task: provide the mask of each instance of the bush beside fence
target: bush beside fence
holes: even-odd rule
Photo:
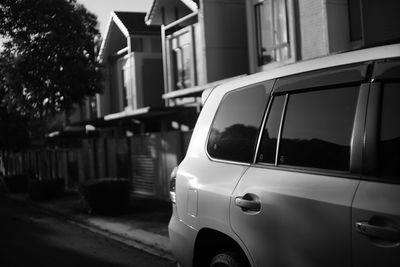
[[[129,204],[130,195],[129,184],[128,179],[116,178],[100,178],[102,179],[90,180],[85,182],[80,185],[80,192],[82,196],[84,201],[85,207],[89,213],[106,214],[116,214],[124,212],[127,208]]]

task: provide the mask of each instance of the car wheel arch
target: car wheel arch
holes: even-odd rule
[[[196,237],[193,256],[193,267],[207,266],[211,261],[213,257],[219,253],[226,252],[236,252],[242,254],[246,262],[246,266],[251,267],[251,260],[248,253],[247,249],[242,244],[225,233],[209,228],[202,228],[198,233]]]

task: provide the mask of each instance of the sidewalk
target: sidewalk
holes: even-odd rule
[[[168,222],[171,215],[171,203],[151,199],[135,198],[131,200],[131,204],[128,211],[124,214],[116,216],[103,216],[91,215],[84,211],[79,193],[69,193],[64,197],[48,201],[38,202],[30,200],[28,194],[23,193],[6,195],[10,198],[19,201],[23,201],[45,212],[62,218],[72,223],[89,230],[150,253],[170,260],[174,260],[169,248],[168,229]]]

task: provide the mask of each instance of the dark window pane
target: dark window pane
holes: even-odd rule
[[[345,171],[349,170],[350,154],[350,146],[354,119],[358,94],[358,87],[345,88],[308,92],[290,95],[285,116],[279,152],[278,164],[285,164],[289,165]]]
[[[266,124],[263,133],[258,156],[258,161],[265,163],[275,163],[276,148],[277,144],[277,140],[279,132],[279,128],[281,119],[283,106],[284,104],[285,96],[279,96],[274,98],[271,108],[269,112]]]
[[[252,87],[236,90],[227,94],[222,101],[213,123],[207,147],[210,156],[220,159],[243,162],[251,162],[253,157],[256,142],[262,119],[268,99],[264,85],[257,85]]]
[[[380,133],[379,152],[378,156],[381,176],[386,176],[400,178],[400,125],[399,121],[400,113],[400,107],[399,103],[400,97],[400,84],[387,84],[384,89],[382,102],[381,129]]]
[[[353,41],[361,40],[362,39],[362,35],[361,8],[361,2],[358,0],[349,0],[348,3],[349,14],[350,28],[350,40]]]

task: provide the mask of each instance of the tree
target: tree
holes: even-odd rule
[[[11,63],[7,58],[0,57],[0,159],[4,168],[5,174],[8,174],[8,162],[11,153],[22,151],[28,147],[29,143],[28,118],[22,115],[16,110],[7,109],[6,101],[5,97],[6,93],[4,85],[6,81],[15,79],[17,74],[8,68],[12,67]]]
[[[11,153],[16,152],[20,152],[24,150],[28,147],[29,143],[28,120],[24,117],[17,113],[12,114],[8,112],[5,108],[0,108],[0,154],[5,170],[5,174],[8,174],[8,164],[9,158]]]
[[[0,90],[4,91],[2,104],[10,110],[16,111],[23,115],[39,118],[62,111],[70,111],[74,104],[80,104],[85,98],[101,91],[101,70],[99,64],[96,60],[96,50],[100,37],[97,27],[97,18],[74,0],[2,0],[0,4],[0,34],[4,40],[4,47],[0,56],[4,58],[2,66],[4,75]]]

